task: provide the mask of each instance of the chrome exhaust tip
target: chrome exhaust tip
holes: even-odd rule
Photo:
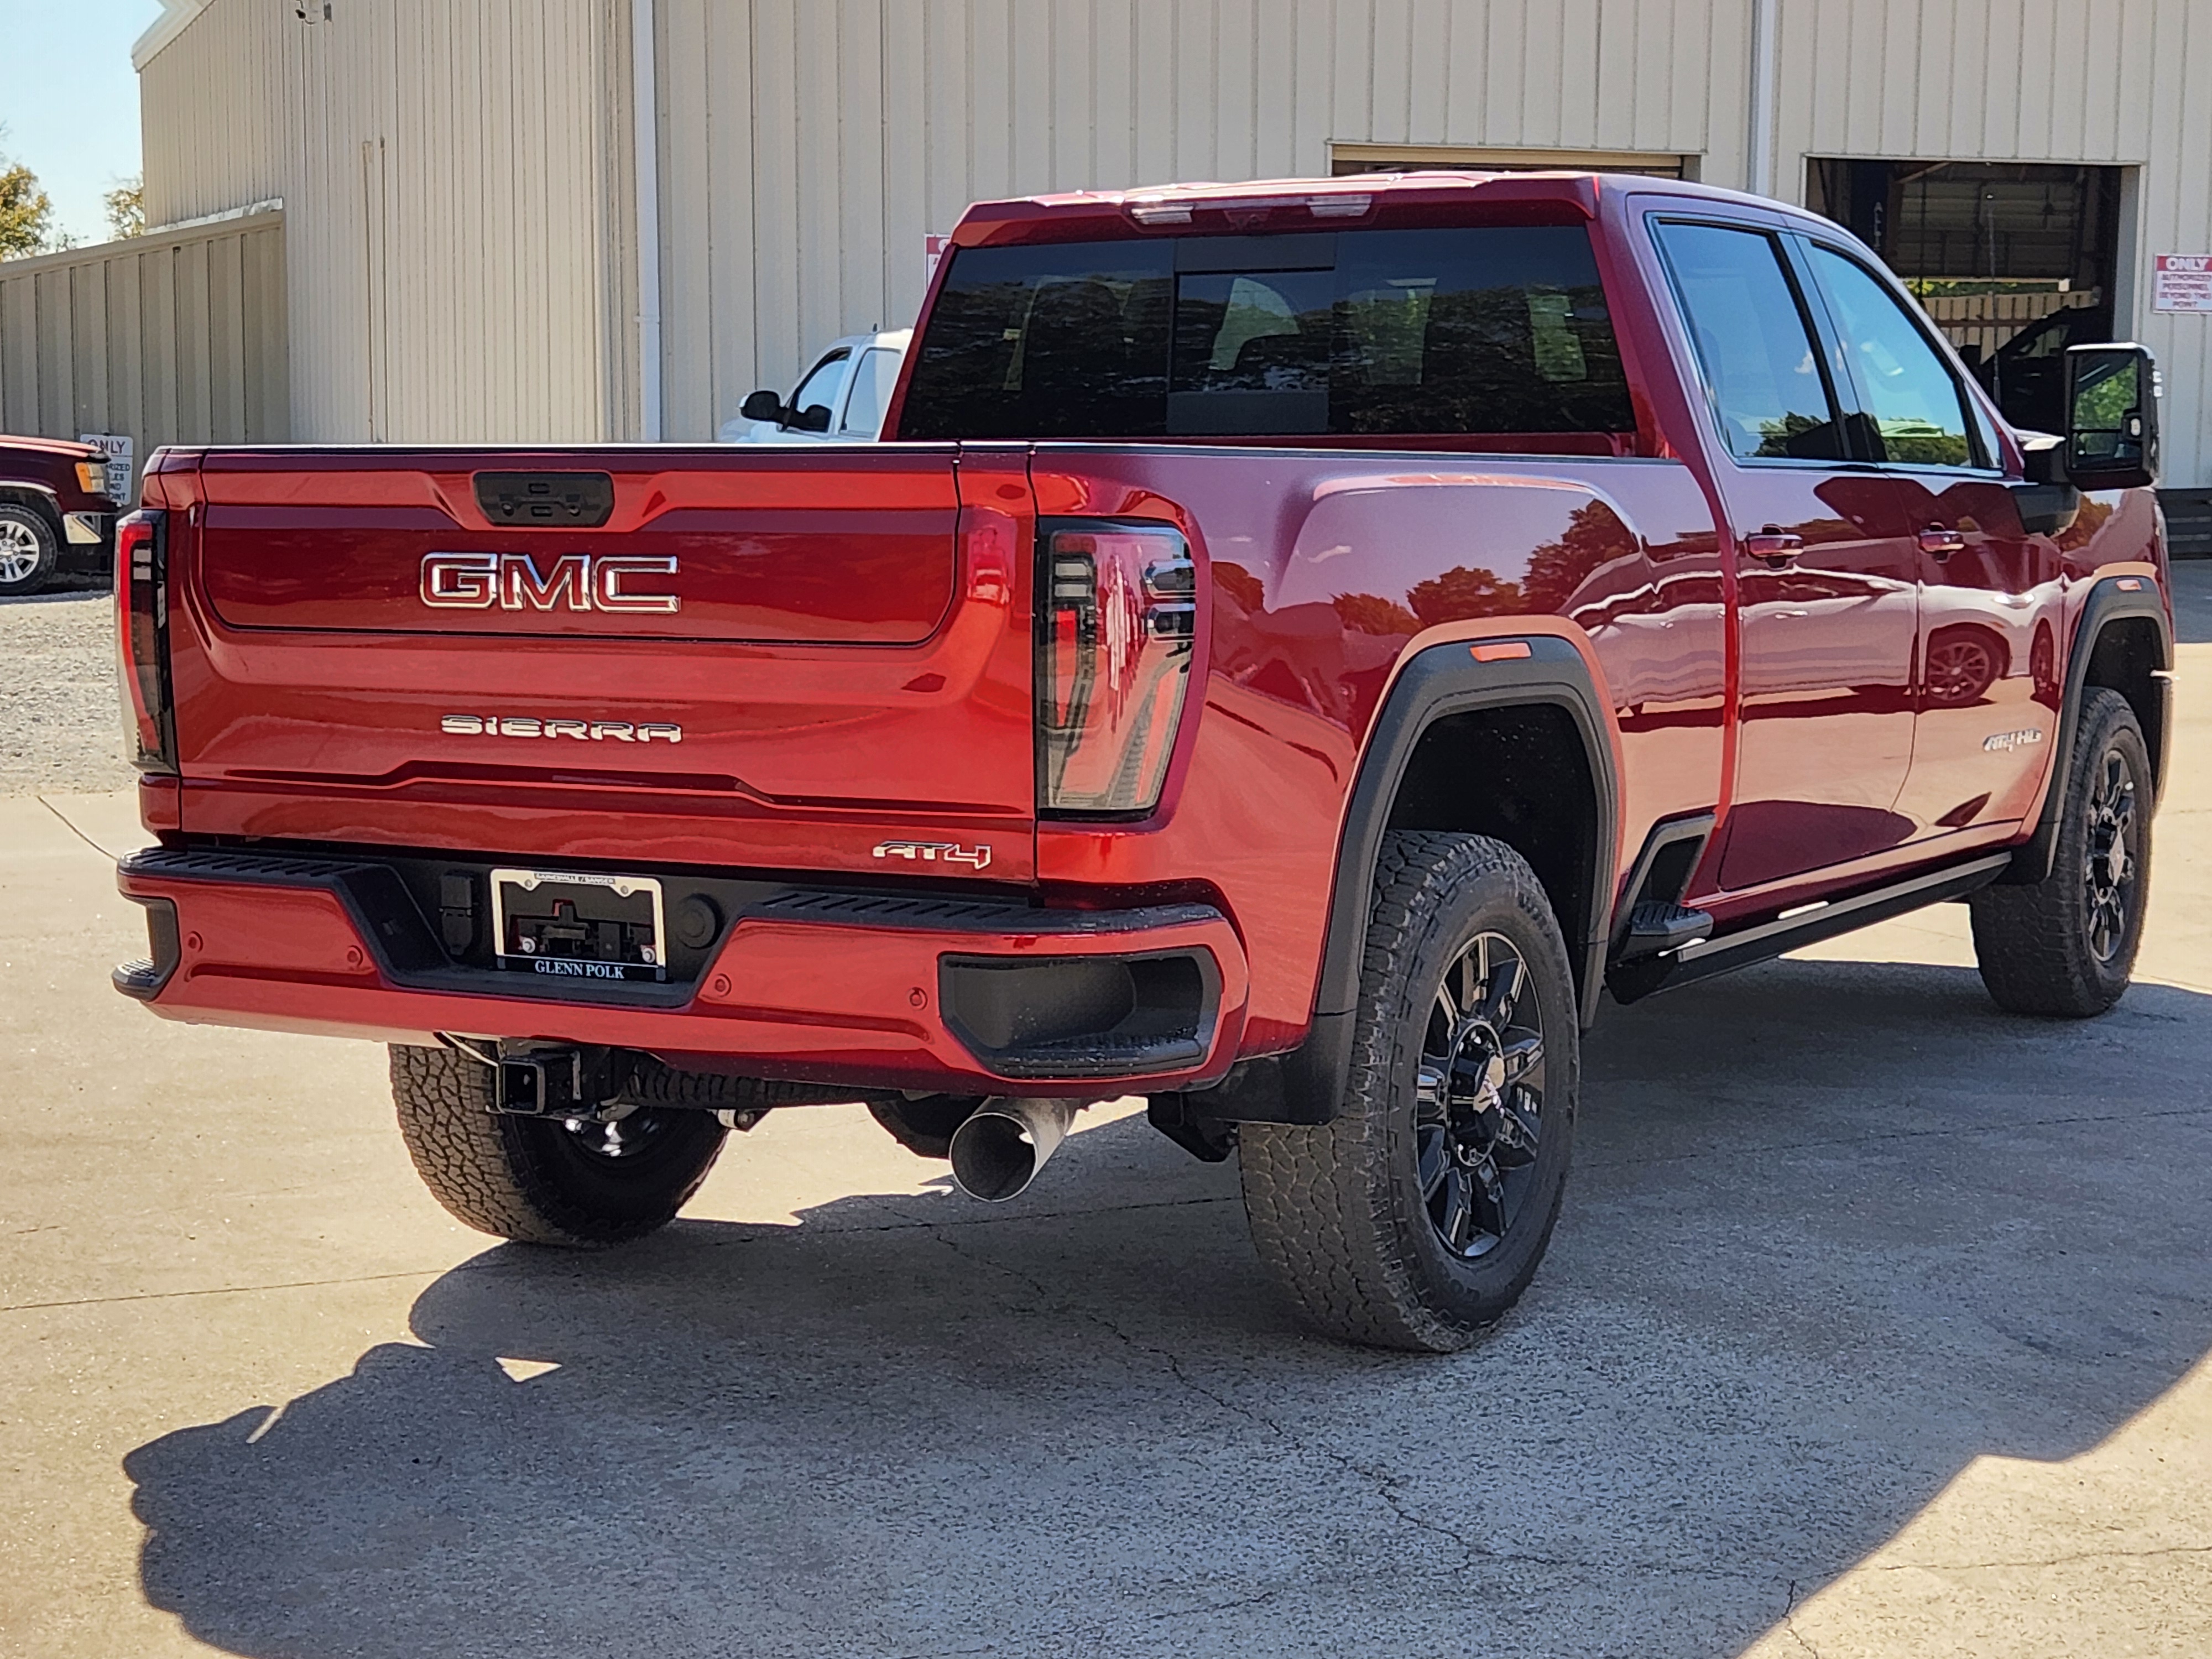
[[[953,1180],[961,1191],[975,1199],[994,1202],[1012,1200],[1027,1188],[1065,1138],[1080,1103],[1070,1099],[992,1097],[963,1121],[951,1134],[949,1150]]]

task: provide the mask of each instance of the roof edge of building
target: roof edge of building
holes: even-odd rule
[[[142,73],[155,57],[179,35],[206,6],[209,0],[162,0],[163,12],[133,44],[131,58],[135,70]]]

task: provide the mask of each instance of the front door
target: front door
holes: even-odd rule
[[[1741,891],[1884,851],[1909,839],[1913,825],[1894,810],[1911,763],[1914,713],[1911,695],[1917,604],[1915,555],[1896,535],[1888,483],[1847,460],[1845,410],[1779,236],[1757,226],[1659,220],[1653,225],[1677,293],[1720,435],[1719,483],[1735,548],[1740,635],[1740,721],[1735,792],[1723,828],[1718,878],[1723,889]]]
[[[1836,333],[1863,420],[1905,556],[1917,561],[1920,586],[1918,668],[1912,760],[1897,808],[1922,838],[2019,820],[2033,807],[2056,737],[2059,696],[2057,629],[2063,619],[2058,551],[2049,537],[2026,535],[1993,451],[1993,441],[1955,370],[1933,344],[1929,330],[1887,281],[1845,251],[1808,241],[1806,259]]]

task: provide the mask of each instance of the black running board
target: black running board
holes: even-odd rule
[[[1608,978],[1617,1000],[1629,1002],[1659,991],[1693,983],[1939,902],[1961,897],[1994,882],[2012,864],[2011,852],[1992,854],[1874,890],[1788,912],[1772,920],[1739,931],[1708,938],[1650,961],[1622,964],[1617,976]]]

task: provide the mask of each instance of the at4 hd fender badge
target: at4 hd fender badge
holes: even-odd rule
[[[596,742],[682,742],[683,728],[676,724],[579,719],[448,714],[441,718],[440,729],[447,734],[523,739],[565,738]]]
[[[875,845],[872,855],[878,859],[898,858],[911,861],[966,864],[979,871],[989,866],[992,854],[988,844],[966,848],[956,843],[925,842],[908,841],[889,841]]]

